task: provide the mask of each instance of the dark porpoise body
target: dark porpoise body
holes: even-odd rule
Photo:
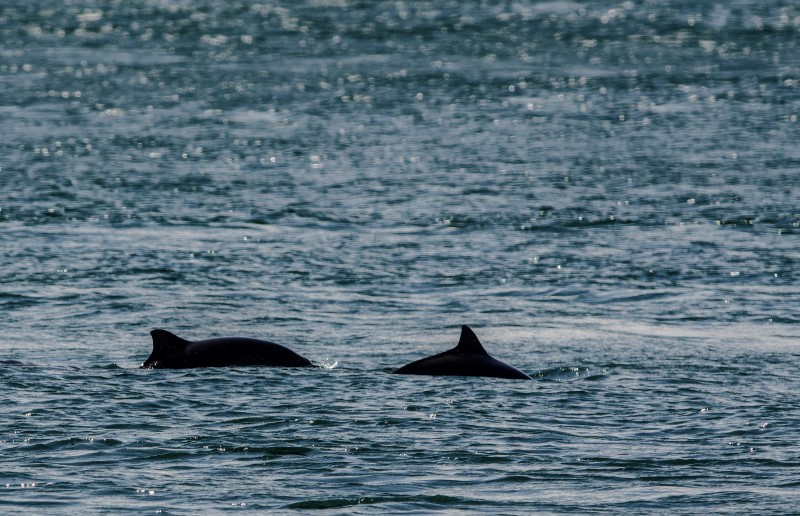
[[[455,348],[408,364],[394,371],[395,374],[429,375],[438,376],[469,376],[492,377],[510,379],[531,379],[531,377],[523,372],[490,356],[485,350],[474,332],[467,326],[463,324],[459,343]]]
[[[305,367],[315,367],[309,360],[283,346],[266,341],[248,338],[218,338],[193,342],[182,339],[167,331],[156,329],[151,332],[153,343],[153,350],[149,358],[142,364],[141,368],[190,368],[244,366]]]

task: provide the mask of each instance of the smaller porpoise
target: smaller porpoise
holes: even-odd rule
[[[212,367],[248,366],[303,367],[315,367],[308,359],[283,346],[271,342],[249,338],[218,338],[193,342],[187,341],[165,330],[155,329],[150,332],[153,340],[153,350],[150,356],[140,367],[149,369],[160,368],[189,368]]]
[[[491,377],[510,379],[524,379],[531,380],[530,376],[519,370],[492,357],[486,352],[476,335],[468,326],[463,325],[459,342],[455,348],[408,364],[396,370],[393,374],[404,374],[446,376],[468,376]]]

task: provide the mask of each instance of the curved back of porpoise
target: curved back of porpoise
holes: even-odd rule
[[[531,379],[531,377],[523,372],[490,356],[485,350],[474,332],[464,324],[461,329],[461,335],[457,346],[447,351],[415,361],[398,369],[394,373],[399,374],[446,376],[467,376],[490,377],[513,379]]]
[[[246,338],[219,338],[193,342],[181,338],[165,330],[156,329],[151,332],[153,343],[153,350],[149,358],[142,364],[141,368],[186,368],[209,367],[252,366],[295,367],[314,367],[310,361],[286,347],[268,341]]]

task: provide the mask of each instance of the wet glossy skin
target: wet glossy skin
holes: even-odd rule
[[[459,343],[455,348],[408,364],[394,371],[395,374],[406,374],[444,376],[476,376],[512,379],[532,379],[527,374],[490,356],[483,348],[475,333],[468,326],[462,326],[462,331]]]
[[[309,360],[283,346],[271,342],[248,338],[219,338],[193,342],[184,340],[164,330],[153,330],[151,334],[153,338],[153,354],[142,364],[141,368],[188,368],[211,367],[255,366],[292,367],[309,367],[313,365]]]

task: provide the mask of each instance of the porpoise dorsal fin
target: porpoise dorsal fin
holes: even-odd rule
[[[483,347],[475,333],[466,325],[462,325],[461,334],[458,344],[453,351],[460,354],[465,354],[488,355],[488,354]]]
[[[152,358],[158,358],[170,355],[176,351],[182,349],[191,343],[190,342],[179,337],[168,331],[160,329],[155,329],[150,332],[153,342],[153,353]]]

